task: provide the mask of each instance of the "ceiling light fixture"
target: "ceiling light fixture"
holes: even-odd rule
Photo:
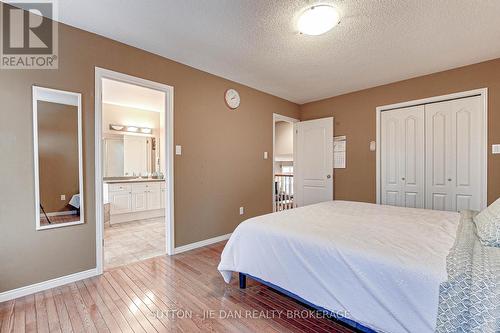
[[[317,5],[309,8],[304,11],[301,15],[298,21],[298,29],[301,33],[309,35],[320,35],[325,33],[330,30],[340,22],[340,14],[334,7],[327,5]]]

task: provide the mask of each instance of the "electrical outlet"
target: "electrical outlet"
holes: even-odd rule
[[[66,196],[65,195],[61,195],[60,198],[61,201],[65,201],[66,200]]]
[[[240,215],[244,215],[244,207],[240,207],[239,209],[239,213]]]

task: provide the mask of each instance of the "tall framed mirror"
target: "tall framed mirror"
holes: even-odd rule
[[[34,170],[35,194],[36,230],[42,230],[80,224],[84,223],[82,137],[82,113],[81,94],[35,86],[32,91],[33,105]]]

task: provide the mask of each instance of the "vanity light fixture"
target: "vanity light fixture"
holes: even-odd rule
[[[124,126],[122,125],[110,125],[110,129],[118,131],[122,131],[124,128]]]
[[[325,33],[330,30],[337,25],[340,21],[340,14],[338,10],[333,7],[329,5],[316,5],[307,9],[303,12],[299,18],[298,23],[298,30],[302,33],[308,35],[320,35]]]
[[[134,126],[128,126],[127,129],[128,132],[138,132],[139,128]]]
[[[152,134],[152,128],[145,127],[131,126],[112,124],[110,124],[109,127],[111,130],[121,132],[139,133],[146,134]]]

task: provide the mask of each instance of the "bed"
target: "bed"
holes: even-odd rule
[[[460,213],[376,205],[367,203],[340,201],[332,201],[252,218],[240,224],[233,233],[223,251],[218,268],[226,282],[230,281],[234,272],[240,273],[241,284],[244,288],[245,277],[250,276],[261,282],[319,309],[324,309],[363,331],[392,332],[434,332],[440,319],[443,326],[449,325],[438,314],[443,298],[443,286],[449,279],[447,268],[447,259],[456,242],[463,219]]]

